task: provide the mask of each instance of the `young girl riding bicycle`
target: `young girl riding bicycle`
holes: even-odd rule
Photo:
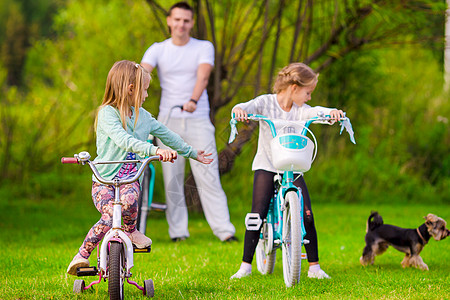
[[[292,63],[284,68],[279,72],[274,85],[274,94],[261,95],[250,101],[238,104],[232,109],[232,113],[237,121],[248,121],[248,113],[262,115],[272,119],[295,121],[302,121],[317,116],[317,112],[322,112],[326,115],[330,115],[333,120],[338,121],[344,116],[343,111],[319,106],[312,107],[305,103],[311,100],[311,95],[316,87],[318,80],[318,75],[308,66],[302,63]],[[267,215],[271,198],[274,193],[274,177],[278,172],[272,164],[272,156],[269,142],[273,139],[269,126],[264,122],[260,122],[259,131],[258,148],[251,169],[255,171],[254,176],[252,207],[251,213],[259,213],[261,221],[265,219]],[[308,277],[321,279],[330,278],[320,267],[319,263],[317,235],[311,206],[311,202],[304,178],[301,176],[293,183],[301,189],[304,202],[304,215],[306,234],[305,239],[310,241],[305,247],[309,264]],[[231,278],[242,278],[251,274],[253,257],[260,237],[260,230],[246,230],[245,234],[243,259],[239,270]]]
[[[163,162],[173,162],[177,157],[177,152],[182,156],[195,159],[206,164],[211,163],[210,155],[201,150],[197,150],[183,141],[179,136],[168,129],[154,118],[141,106],[148,96],[147,91],[151,78],[148,72],[140,65],[130,61],[124,60],[115,63],[109,72],[102,104],[99,108],[95,125],[96,131],[97,161],[131,160],[147,156],[160,155]],[[76,275],[78,267],[89,267],[89,255],[94,250],[111,227],[114,197],[114,187],[100,184],[93,175],[92,196],[94,204],[102,216],[98,222],[91,228],[77,253],[68,267],[67,274]],[[138,248],[145,248],[151,245],[152,240],[135,229],[136,223],[140,185],[137,181],[131,184],[121,185],[120,192],[124,229],[129,236],[133,244]],[[98,164],[97,168],[101,176],[107,180],[116,178],[125,179],[132,178],[137,172],[137,166],[133,163],[121,164]],[[165,145],[176,150],[161,149],[146,141],[149,134],[158,137]]]

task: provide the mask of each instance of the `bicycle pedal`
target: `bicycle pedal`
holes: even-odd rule
[[[246,216],[245,221],[246,229],[250,231],[257,231],[260,229],[262,222],[259,213],[248,213]]]
[[[94,276],[98,275],[98,270],[96,266],[92,266],[88,267],[78,267],[77,270],[77,275],[78,277],[87,276]]]
[[[301,258],[302,260],[306,260],[307,258],[307,254],[305,253],[301,253]]]
[[[305,245],[310,243],[310,241],[306,239],[305,239],[304,238],[303,243]]]
[[[149,246],[145,248],[137,248],[133,243],[133,252],[136,253],[150,253],[151,251],[151,246]]]

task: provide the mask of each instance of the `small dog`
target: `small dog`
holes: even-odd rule
[[[444,239],[450,235],[450,231],[446,227],[446,221],[443,219],[433,214],[429,214],[423,218],[427,221],[416,229],[406,229],[391,225],[383,224],[383,218],[376,212],[372,212],[368,219],[365,238],[366,245],[363,252],[360,262],[363,266],[374,263],[375,256],[383,254],[391,244],[396,249],[406,254],[401,264],[403,268],[411,266],[424,270],[428,270],[428,266],[423,261],[419,254],[432,236],[437,241]]]

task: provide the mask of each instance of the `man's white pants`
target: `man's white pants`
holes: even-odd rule
[[[218,166],[219,166],[215,138],[215,129],[209,119],[181,119],[179,118],[169,119],[166,124],[166,117],[159,117],[159,121],[164,122],[167,127],[181,136],[186,142],[197,150],[203,150],[207,153],[213,154],[209,157],[215,159],[209,166],[189,158],[192,173],[194,177],[203,210],[207,221],[215,235],[222,241],[235,234],[235,229],[230,220],[226,196],[221,185]],[[163,174],[167,208],[166,215],[169,227],[169,234],[171,238],[184,237],[189,237],[188,224],[188,212],[185,200],[184,189],[185,165],[186,159],[178,154],[177,160],[173,163],[162,163]],[[167,149],[167,147],[159,140],[157,140],[159,148]]]

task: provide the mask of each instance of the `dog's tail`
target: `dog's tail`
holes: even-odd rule
[[[383,220],[379,213],[375,211],[372,211],[368,219],[367,223],[366,232],[371,231],[375,229],[383,224]]]

